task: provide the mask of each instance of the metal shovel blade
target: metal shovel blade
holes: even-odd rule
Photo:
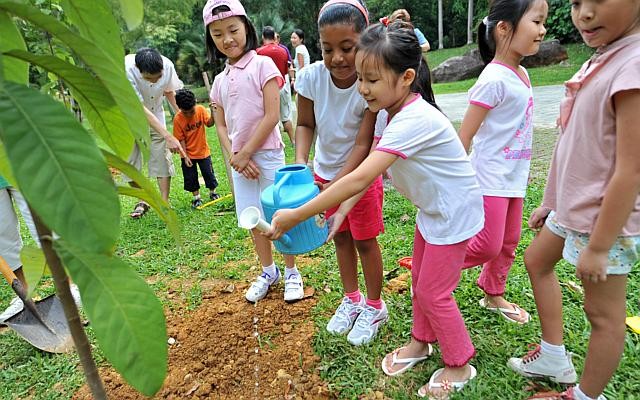
[[[27,341],[37,348],[50,353],[64,353],[72,350],[74,346],[67,321],[65,317],[62,304],[59,298],[55,295],[51,295],[35,303],[36,309],[42,318],[46,322],[46,326],[26,307],[20,312],[6,320],[4,323]]]

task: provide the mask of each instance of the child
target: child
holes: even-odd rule
[[[180,142],[181,146],[185,149],[187,156],[181,159],[181,166],[184,178],[184,189],[193,194],[192,207],[196,208],[203,204],[200,194],[197,168],[199,167],[206,186],[210,190],[209,197],[211,201],[220,197],[215,191],[218,184],[212,166],[210,151],[204,126],[210,127],[214,125],[213,115],[215,111],[212,102],[210,106],[211,117],[203,106],[197,105],[194,93],[187,89],[181,89],[176,92],[175,98],[177,105],[180,110],[173,119],[173,134]]]
[[[625,335],[625,307],[627,275],[640,257],[640,137],[637,132],[640,122],[640,0],[584,0],[573,3],[571,14],[573,22],[587,45],[598,50],[566,84],[566,96],[561,102],[559,123],[561,130],[552,160],[542,206],[534,211],[529,220],[529,227],[542,229],[525,252],[525,263],[531,281],[542,328],[542,343],[524,357],[509,359],[509,366],[522,375],[529,377],[547,377],[560,383],[574,383],[577,375],[563,344],[562,302],[561,291],[554,267],[561,258],[576,266],[576,274],[585,288],[584,308],[592,329],[580,384],[550,398],[567,399],[605,399],[601,394],[617,367],[624,349]]]
[[[469,91],[469,105],[458,134],[467,152],[473,138],[473,148],[471,159],[484,199],[485,223],[484,229],[469,242],[464,267],[467,268],[482,264],[483,268],[477,283],[486,294],[479,304],[489,310],[499,313],[508,321],[524,325],[530,320],[529,314],[518,306],[505,300],[504,295],[507,277],[515,256],[515,251],[521,235],[523,203],[527,187],[531,156],[533,129],[533,98],[531,84],[526,69],[519,64],[522,58],[536,53],[546,32],[544,25],[547,15],[548,7],[545,0],[507,0],[492,3],[488,16],[478,27],[478,42],[480,53],[486,65],[477,82]]]
[[[363,4],[355,0],[333,0],[326,3],[319,13],[318,24],[324,62],[317,62],[300,71],[296,85],[298,96],[298,115],[296,133],[296,162],[306,164],[314,136],[317,132],[314,162],[315,179],[321,188],[326,189],[334,182],[356,168],[367,156],[371,148],[375,123],[375,114],[369,111],[365,100],[359,95],[356,84],[355,49],[360,34],[368,26],[368,16]],[[381,252],[376,238],[384,229],[382,214],[383,191],[382,178],[378,177],[368,188],[362,197],[350,211],[334,207],[327,210],[325,215],[329,217],[335,214],[335,242],[337,263],[345,293],[341,303],[327,325],[327,331],[336,334],[347,334],[347,340],[354,345],[359,345],[372,341],[381,326],[388,318],[387,308],[381,297],[383,272]],[[358,279],[358,255],[360,255],[367,291],[366,301],[359,290]]]
[[[431,343],[439,342],[445,368],[434,372],[428,384],[419,389],[418,395],[422,397],[429,395],[444,399],[451,390],[458,390],[476,376],[476,369],[467,363],[476,353],[452,294],[459,280],[468,240],[483,228],[482,198],[472,167],[451,123],[436,107],[431,88],[428,68],[422,58],[421,49],[412,27],[404,22],[397,21],[387,26],[377,24],[367,29],[360,37],[355,62],[361,95],[365,98],[372,113],[380,111],[377,118],[378,127],[383,130],[377,147],[356,169],[336,182],[310,202],[295,210],[280,210],[274,215],[270,237],[274,239],[308,217],[337,204],[367,188],[384,170],[390,174],[394,186],[419,208],[414,242],[412,275],[413,297],[413,324],[411,344],[388,355],[383,362],[384,371],[399,373],[413,366],[414,362],[396,358],[404,349],[414,357],[423,359],[431,354]],[[397,363],[408,363],[398,371],[391,371]]]
[[[230,154],[237,217],[247,207],[254,206],[262,211],[260,192],[274,182],[276,170],[284,165],[284,147],[277,124],[279,120],[279,90],[285,81],[270,57],[256,55],[258,41],[255,30],[239,0],[208,0],[203,11],[204,24],[207,30],[206,38],[207,52],[210,60],[227,57],[225,70],[216,76],[211,91],[211,99],[217,106],[215,117],[218,136],[223,147]],[[247,301],[256,302],[265,297],[269,289],[280,281],[280,272],[273,260],[270,241],[255,230],[252,235],[256,252],[263,267],[263,272],[249,288],[246,294]],[[302,278],[295,265],[294,256],[285,255],[285,282],[284,299],[289,302],[301,299],[304,295]]]

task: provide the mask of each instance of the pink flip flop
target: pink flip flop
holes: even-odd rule
[[[417,363],[426,359],[432,355],[433,351],[432,345],[428,343],[428,351],[427,355],[418,357],[406,358],[398,358],[398,354],[400,350],[407,347],[402,347],[393,351],[393,352],[388,354],[383,358],[381,367],[384,373],[389,376],[396,376],[401,374],[412,368]],[[393,357],[391,358],[391,367],[397,364],[406,364],[401,368],[392,372],[387,369],[387,361],[389,356]]]

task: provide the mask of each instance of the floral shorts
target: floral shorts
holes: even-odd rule
[[[640,236],[629,236],[627,237],[618,237],[616,241],[609,252],[607,274],[612,275],[623,275],[629,273],[634,265],[640,260]],[[554,210],[552,211],[547,218],[545,225],[549,228],[551,232],[565,239],[563,254],[563,259],[576,267],[580,252],[587,246],[589,239],[589,235],[584,233],[574,231],[563,227],[557,223]]]

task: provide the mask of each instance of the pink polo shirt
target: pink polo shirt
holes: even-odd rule
[[[225,70],[216,76],[210,94],[210,99],[222,107],[224,111],[226,124],[234,153],[242,149],[254,133],[258,125],[265,115],[263,95],[263,89],[266,83],[272,79],[276,79],[280,88],[284,85],[284,80],[278,69],[271,58],[259,55],[253,50],[248,52],[233,65],[227,62]],[[259,149],[262,150],[283,148],[284,146],[277,124]]]
[[[618,49],[584,85],[578,90],[566,129],[560,134],[554,152],[544,197],[543,205],[555,210],[558,223],[564,227],[578,232],[591,233],[593,229],[600,210],[605,192],[614,172],[616,156],[616,114],[613,101],[614,94],[624,91],[640,89],[640,34],[636,34],[621,39],[598,51],[605,53]],[[634,207],[620,236],[640,235],[640,193]]]

